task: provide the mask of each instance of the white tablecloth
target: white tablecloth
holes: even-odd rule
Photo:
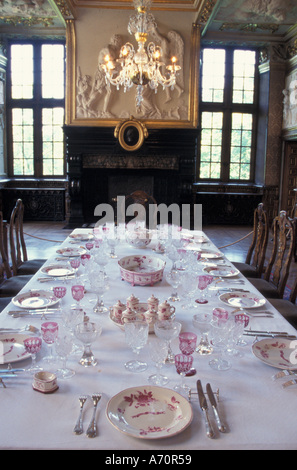
[[[210,356],[202,357],[195,353],[194,364],[198,374],[185,379],[194,391],[198,377],[204,386],[209,381],[215,391],[219,387],[219,409],[229,429],[227,434],[216,433],[216,438],[211,440],[206,435],[203,417],[196,397],[192,398],[193,420],[189,427],[178,435],[164,439],[136,439],[121,433],[111,425],[105,414],[106,406],[110,398],[125,388],[149,384],[147,378],[156,369],[148,357],[147,345],[140,355],[149,362],[148,370],[141,373],[129,373],[124,366],[125,361],[132,358],[133,354],[126,344],[123,331],[111,322],[107,314],[98,316],[92,313],[90,300],[94,295],[89,293],[83,302],[92,321],[100,321],[103,328],[102,334],[91,347],[99,361],[96,367],[85,368],[78,364],[78,356],[68,359],[68,365],[76,370],[76,375],[67,380],[59,380],[59,388],[54,394],[43,394],[32,390],[32,377],[22,372],[17,378],[5,380],[7,388],[0,387],[0,449],[95,449],[110,450],[110,455],[119,451],[145,450],[155,454],[160,450],[182,454],[191,450],[212,449],[297,449],[296,430],[297,386],[282,388],[283,378],[273,382],[272,376],[278,371],[255,358],[251,350],[254,337],[245,337],[249,344],[241,349],[243,357],[231,357],[232,367],[229,371],[214,371],[209,365]],[[111,260],[106,269],[111,281],[111,287],[103,299],[108,306],[115,304],[118,299],[124,302],[132,293],[144,302],[153,294],[161,300],[167,298],[172,291],[164,277],[162,282],[151,287],[132,286],[121,279],[117,260]],[[103,397],[99,405],[97,414],[98,436],[92,440],[84,435],[74,435],[73,430],[79,411],[78,395],[102,391]],[[285,331],[296,335],[296,330],[288,324],[272,306],[268,305],[269,309],[274,312],[274,318],[252,318],[249,325],[252,329]],[[182,331],[196,331],[192,324],[192,315],[201,311],[212,311],[214,306],[223,306],[221,300],[217,299],[192,311],[183,311],[176,302],[176,319],[182,323]],[[42,321],[38,318],[12,318],[7,312],[16,308],[11,304],[0,314],[0,327],[20,327],[28,323],[39,328]],[[133,253],[154,254],[149,247],[144,250],[138,250],[122,243],[117,249],[119,257]],[[23,290],[31,288],[48,289],[59,283],[53,281],[45,284],[38,282],[39,272]],[[173,366],[164,366],[164,371],[171,378],[167,388],[173,388],[180,380]],[[84,426],[86,430],[92,414],[92,405],[90,400],[84,409]],[[13,365],[29,367],[30,359]],[[64,302],[72,302],[69,283],[69,290]],[[178,353],[178,344],[176,339],[173,343],[173,351]],[[62,246],[72,246],[68,237]],[[246,280],[246,288],[254,289]],[[171,268],[170,260],[166,266],[166,271]],[[55,262],[55,255],[47,263]],[[212,409],[209,414],[214,423]],[[151,334],[148,341],[154,338]],[[228,286],[233,286],[229,280]]]

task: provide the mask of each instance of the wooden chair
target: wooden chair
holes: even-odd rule
[[[296,330],[297,328],[297,307],[296,303],[297,293],[297,275],[296,278],[295,283],[292,289],[288,300],[286,299],[280,299],[268,298],[269,301],[281,314]]]
[[[264,209],[263,203],[260,203],[254,212],[253,236],[252,241],[247,254],[246,258],[245,263],[235,262],[233,264],[245,277],[254,278],[260,278],[264,270],[264,265],[269,233],[269,227],[267,213]]]
[[[28,260],[27,251],[24,237],[23,228],[24,205],[21,199],[18,199],[13,210],[12,211],[9,224],[9,233],[10,253],[12,265],[13,274],[14,276],[21,275],[32,275],[36,273],[40,268],[45,263],[46,259],[38,259]]]
[[[293,257],[295,230],[295,225],[291,219],[287,217],[286,211],[281,211],[279,215],[273,220],[272,229],[272,248],[271,255],[266,268],[262,279],[258,279],[248,278],[250,282],[254,285],[263,296],[267,298],[282,298],[285,290],[286,284],[289,274],[290,265]]]
[[[0,269],[0,308],[6,306],[10,301],[12,297],[18,294],[21,289],[25,286],[32,276],[30,275],[13,276],[12,270],[9,263],[7,253],[7,224],[3,220],[3,215],[0,210],[0,254],[1,258]]]
[[[132,205],[135,204],[141,205],[144,209],[143,214],[144,215],[143,219],[145,222],[147,227],[154,225],[156,225],[156,211],[157,203],[155,199],[144,191],[138,189],[129,195],[125,196],[125,212],[126,216],[125,221],[128,222],[132,220],[137,216],[141,217],[142,216],[141,212],[140,215],[137,210],[132,210],[134,209]],[[129,206],[131,207],[129,212]]]

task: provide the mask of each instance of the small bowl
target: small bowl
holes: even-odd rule
[[[152,286],[154,284],[162,280],[163,276],[163,272],[165,267],[166,262],[159,258],[150,256],[130,255],[132,256],[127,256],[119,260],[118,262],[120,269],[122,279],[132,284],[132,286],[137,285],[143,286],[148,285]]]
[[[58,389],[59,388],[57,384],[57,378],[54,373],[43,371],[38,371],[34,376],[33,383],[32,385],[34,390],[38,391],[42,393],[52,393]]]
[[[148,229],[142,228],[140,228],[136,230],[127,230],[126,233],[126,240],[131,246],[139,248],[143,248],[149,245],[151,241],[150,233]]]

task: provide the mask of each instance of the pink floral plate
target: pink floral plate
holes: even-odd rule
[[[42,268],[41,267],[41,272],[48,275],[49,276],[59,277],[60,276],[66,276],[74,274],[75,270],[71,267],[69,267],[65,264],[54,264],[52,265],[48,265]]]
[[[59,299],[50,291],[42,290],[31,290],[27,292],[19,294],[12,299],[14,305],[20,308],[31,309],[35,309],[49,307],[54,305],[58,303]]]
[[[0,333],[0,364],[8,364],[20,361],[28,358],[32,356],[26,351],[24,344],[24,340],[30,337],[30,335],[15,333]]]
[[[81,255],[86,253],[86,249],[82,248],[69,247],[65,247],[65,248],[58,249],[56,252],[61,255],[65,257],[76,257],[81,256]]]
[[[94,238],[94,235],[90,233],[85,234],[83,233],[78,233],[74,234],[71,234],[68,236],[74,240],[81,241],[86,241],[90,240]]]
[[[226,278],[238,276],[236,275],[240,274],[238,269],[226,266],[208,266],[204,267],[203,271],[211,275],[221,277],[228,277]]]
[[[122,391],[109,400],[106,411],[107,417],[111,424],[118,430],[128,435],[136,438],[151,439],[159,439],[173,436],[185,430],[191,423],[193,416],[192,408],[188,400],[172,390],[160,387],[146,385],[130,388]]]
[[[292,369],[296,369],[297,357],[297,344],[296,340],[292,340],[287,338],[267,338],[256,342],[252,346],[252,351],[255,356],[259,359],[266,364],[277,368],[289,370]]]
[[[238,292],[227,292],[219,296],[219,299],[224,303],[229,306],[241,308],[255,308],[263,306],[266,302],[265,298],[261,298],[254,293],[248,292]]]

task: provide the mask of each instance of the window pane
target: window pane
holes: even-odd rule
[[[202,101],[207,102],[223,102],[224,97],[225,75],[225,51],[222,49],[204,49],[203,54],[202,77]]]
[[[33,96],[33,45],[12,45],[11,48],[11,95],[13,99],[31,99]]]
[[[64,108],[46,108],[42,110],[42,129],[43,151],[43,176],[58,175],[63,175],[64,171],[64,141],[62,128],[64,120]]]
[[[254,51],[240,50],[234,50],[233,76],[233,103],[252,104],[254,101],[254,87],[255,71],[256,55]]]
[[[250,179],[252,144],[252,130],[253,118],[251,114],[233,113],[232,118],[231,145],[230,174],[230,179],[237,179],[248,180]]]
[[[201,133],[201,143],[200,166],[200,178],[215,179],[219,179],[221,171],[221,162],[222,140],[222,135],[223,113],[202,112]]]
[[[33,164],[34,160],[33,155],[34,155],[33,140],[34,133],[33,132],[33,109],[12,109],[12,127],[13,149],[14,160],[13,161],[13,171],[14,175],[34,175],[34,171]]]
[[[42,46],[42,97],[47,98],[64,99],[64,45],[56,44],[47,44]]]

